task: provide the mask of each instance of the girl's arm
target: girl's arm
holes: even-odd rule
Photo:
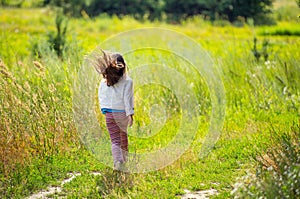
[[[124,96],[124,101],[126,116],[130,116],[134,114],[134,100],[133,85],[133,81],[130,79],[128,79],[125,85]]]
[[[131,115],[127,118],[129,118],[128,124],[130,128],[133,124],[133,115]]]

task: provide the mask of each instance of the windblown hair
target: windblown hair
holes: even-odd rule
[[[93,64],[95,68],[98,73],[102,74],[103,78],[105,78],[108,86],[112,86],[117,83],[120,79],[126,72],[126,65],[124,59],[121,54],[117,53],[112,53],[101,50],[102,54],[103,55],[97,56],[97,57]]]

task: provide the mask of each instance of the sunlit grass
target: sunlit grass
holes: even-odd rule
[[[253,163],[249,157],[255,155],[257,151],[265,149],[264,143],[268,141],[270,135],[266,133],[271,125],[281,129],[288,128],[300,117],[300,98],[299,37],[279,36],[262,36],[262,32],[276,30],[281,27],[298,30],[299,26],[295,26],[294,22],[281,22],[275,27],[255,27],[245,24],[243,28],[229,25],[221,26],[213,26],[208,22],[196,17],[179,25],[161,23],[139,22],[129,17],[122,18],[102,16],[94,19],[70,19],[68,30],[68,45],[63,59],[56,58],[56,53],[47,48],[47,34],[51,31],[55,31],[54,21],[55,13],[45,9],[1,9],[0,22],[1,37],[0,52],[0,95],[1,99],[0,142],[0,194],[5,198],[25,196],[62,178],[70,171],[78,171],[86,173],[64,188],[64,194],[74,197],[96,197],[100,195],[112,198],[118,197],[171,198],[184,193],[182,189],[197,190],[215,188],[220,192],[218,198],[228,198],[236,177],[245,174],[244,168],[251,168]],[[201,108],[198,120],[199,128],[189,150],[178,160],[164,169],[143,174],[131,174],[129,183],[124,186],[116,185],[117,180],[110,169],[106,168],[86,151],[80,143],[73,121],[72,108],[72,85],[84,56],[90,52],[100,43],[114,34],[137,28],[150,26],[169,28],[185,34],[196,41],[209,52],[219,68],[226,91],[226,116],[222,134],[212,153],[205,159],[199,160],[199,153],[209,126],[211,107],[209,92],[201,76],[193,74],[192,69],[186,71],[181,67],[174,64],[174,60],[169,59],[168,65],[173,67],[187,78],[188,83],[195,82],[194,91]],[[136,111],[135,124],[131,130],[129,151],[134,152],[143,152],[159,148],[166,145],[178,131],[182,114],[176,97],[169,89],[161,89],[156,85],[139,88],[136,92]],[[169,113],[164,126],[156,132],[141,130],[140,126],[151,124],[151,114]],[[269,59],[256,61],[252,53],[254,35],[258,38],[258,50],[262,48],[262,39],[267,39],[271,42],[268,47]],[[35,40],[40,44],[42,57],[32,54],[32,44]],[[88,173],[94,170],[102,172],[104,176],[96,178]],[[98,113],[101,126],[105,129],[104,118]],[[166,105],[166,110],[160,112],[155,103],[160,107]],[[150,52],[144,51],[144,56],[156,56]],[[145,136],[143,139],[134,136]]]

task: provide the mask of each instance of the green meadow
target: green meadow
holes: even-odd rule
[[[194,192],[213,189],[216,193],[210,198],[257,198],[258,187],[250,186],[249,176],[259,179],[258,168],[271,168],[277,172],[291,168],[291,175],[283,173],[287,178],[280,181],[279,185],[270,183],[270,187],[262,185],[261,190],[282,190],[282,199],[288,195],[292,198],[300,197],[299,180],[300,87],[300,20],[297,16],[300,12],[296,4],[283,4],[279,0],[275,5],[274,17],[277,25],[267,26],[254,26],[251,21],[240,21],[234,24],[224,21],[208,22],[199,17],[195,17],[178,24],[160,22],[138,21],[130,17],[119,18],[102,15],[92,19],[88,17],[68,19],[66,37],[62,58],[58,57],[56,53],[49,45],[48,41],[56,32],[55,22],[56,12],[47,8],[0,8],[0,96],[1,101],[0,140],[0,198],[24,198],[52,186],[58,186],[62,180],[70,177],[70,173],[81,173],[76,178],[62,186],[62,190],[52,193],[48,197],[55,198],[181,198],[187,190]],[[208,155],[203,158],[198,157],[204,140],[209,128],[212,108],[210,92],[204,78],[190,68],[183,68],[178,61],[167,53],[164,60],[184,77],[188,84],[193,84],[192,90],[199,105],[197,121],[189,121],[191,126],[196,125],[197,129],[188,149],[172,164],[154,171],[142,173],[130,173],[116,172],[96,158],[90,150],[82,143],[74,123],[73,104],[74,89],[73,84],[84,61],[84,57],[90,53],[102,42],[116,34],[134,29],[148,27],[166,28],[190,37],[209,53],[220,74],[226,97],[226,111],[220,137]],[[184,112],[181,110],[180,101],[172,91],[155,85],[146,85],[135,91],[135,120],[129,138],[129,152],[134,153],[143,153],[166,146],[178,132]],[[145,60],[160,60],[159,56],[149,49],[135,55]],[[157,122],[166,120],[160,129],[142,128],[152,123],[151,113],[157,118]],[[95,103],[95,110],[99,123],[105,134],[105,122]],[[140,61],[128,59],[129,69],[134,69]],[[160,119],[161,109],[156,107],[164,107],[164,112],[168,117]],[[239,187],[245,191],[232,191]],[[267,173],[266,182],[272,178]],[[285,151],[287,156],[278,156]],[[271,192],[266,198],[274,197]],[[101,175],[92,175],[98,171]]]

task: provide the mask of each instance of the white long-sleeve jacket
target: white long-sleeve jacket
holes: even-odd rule
[[[133,82],[131,78],[127,75],[124,75],[117,83],[112,86],[107,86],[106,80],[104,79],[101,81],[98,92],[98,96],[101,110],[103,108],[105,108],[119,110],[125,110],[127,116],[129,115],[133,115],[134,113],[134,101],[133,86]]]

